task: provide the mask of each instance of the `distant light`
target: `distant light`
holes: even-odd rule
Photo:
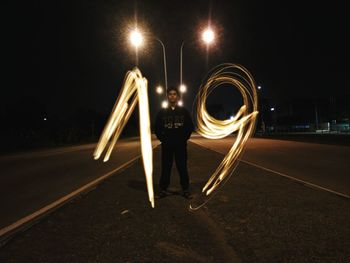
[[[183,101],[181,99],[179,102],[178,100],[178,105],[181,106],[183,106]]]
[[[156,89],[156,91],[158,94],[162,94],[163,92],[163,88],[160,86],[159,85]]]
[[[48,119],[46,118],[42,119],[45,121]]]
[[[163,101],[161,106],[163,107],[161,108],[167,108],[168,106],[168,101]]]
[[[187,90],[187,89],[186,85],[182,84],[180,86],[180,91],[181,93],[185,93]]]
[[[212,43],[214,40],[214,32],[209,28],[208,28],[203,32],[202,37],[203,41],[208,44]]]
[[[137,48],[138,47],[143,44],[143,38],[140,32],[136,29],[130,33],[130,40],[131,44]]]
[[[272,107],[271,106],[270,111],[275,111],[275,109],[276,108]]]
[[[230,120],[233,120],[234,118],[234,116],[230,116]]]
[[[261,90],[261,86],[256,87],[259,89],[257,90]]]

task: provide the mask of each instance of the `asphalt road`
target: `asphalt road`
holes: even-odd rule
[[[46,206],[92,181],[114,170],[130,160],[140,155],[140,147],[138,138],[119,141],[110,160],[106,163],[100,161],[93,161],[92,155],[95,145],[93,144],[20,154],[0,157],[0,209],[1,213],[0,224],[1,229],[34,212]],[[350,147],[266,139],[251,138],[248,142],[242,161],[249,165],[267,170],[273,174],[282,174],[306,181],[350,196],[350,180],[349,176],[350,166],[348,161],[350,156]],[[220,140],[209,140],[193,135],[191,141],[220,153],[225,154],[232,145],[234,138],[230,137]],[[153,145],[159,144],[157,140],[153,139]]]
[[[56,149],[4,156],[0,156],[0,209],[1,213],[0,222],[0,229],[5,227],[70,193],[88,183],[98,178],[122,165],[132,159],[140,155],[140,149],[139,138],[131,138],[118,141],[114,151],[109,161],[103,164],[103,156],[95,162],[92,155],[95,148],[95,144],[61,148]],[[159,143],[155,140],[153,140],[153,146]]]
[[[142,162],[139,157],[130,167],[113,174],[90,191],[82,194],[49,213],[25,231],[20,231],[0,247],[0,262],[36,262],[88,262],[187,263],[256,263],[313,263],[317,262],[348,263],[350,256],[350,230],[348,226],[350,211],[349,200],[328,192],[312,188],[247,163],[241,162],[228,182],[214,196],[208,203],[198,210],[190,211],[187,206],[192,202],[177,194],[170,195],[165,198],[156,200],[154,209],[148,200]],[[188,165],[190,177],[191,190],[195,197],[201,192],[203,186],[223,158],[222,154],[207,149],[193,143],[188,143]],[[155,192],[160,175],[160,146],[154,150],[154,168]],[[170,188],[175,191],[180,190],[179,177],[173,166]]]
[[[281,140],[252,138],[248,141],[242,157],[242,161],[260,168],[264,168],[276,174],[281,174],[301,180],[350,196],[350,147],[301,142]],[[232,146],[235,137],[229,137],[219,140],[210,140],[197,136],[193,136],[191,141],[207,148],[223,154],[226,154]]]

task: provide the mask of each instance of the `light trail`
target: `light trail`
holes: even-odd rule
[[[198,209],[210,200],[214,193],[227,182],[238,164],[238,159],[241,154],[248,139],[254,131],[258,112],[256,85],[252,75],[242,66],[235,64],[225,63],[214,68],[208,78],[203,82],[197,95],[196,102],[198,133],[204,137],[211,139],[220,139],[225,137],[234,132],[238,132],[236,139],[228,153],[202,189],[202,193],[194,199],[189,208],[193,210]],[[207,111],[205,104],[207,98],[213,90],[223,84],[227,84],[231,85],[239,90],[243,99],[243,105],[233,118],[225,120],[218,120],[211,116]]]
[[[106,154],[103,161],[105,162],[109,160],[111,153],[123,129],[130,117],[135,107],[137,102],[139,102],[140,135],[141,143],[141,150],[149,199],[153,208],[154,206],[153,173],[151,134],[149,110],[149,103],[147,89],[147,79],[143,77],[139,69],[135,67],[132,71],[128,71],[125,77],[123,86],[107,122],[101,135],[93,155],[95,160],[99,159],[107,145],[109,144]]]
[[[211,176],[199,195],[190,206],[190,209],[195,210],[199,208],[209,201],[218,188],[224,185],[231,175],[238,164],[238,159],[241,154],[248,139],[254,131],[257,112],[257,98],[256,85],[252,76],[244,67],[236,64],[221,64],[215,68],[207,79],[201,86],[197,98],[197,111],[198,133],[203,136],[210,139],[220,139],[229,135],[234,132],[238,132],[237,137],[230,150],[216,170]],[[141,149],[149,198],[149,200],[154,208],[153,172],[153,166],[149,109],[149,104],[147,92],[147,79],[143,77],[139,69],[135,68],[131,71],[127,72],[122,89],[119,95],[94,152],[94,159],[98,160],[109,143],[106,154],[104,158],[104,162],[108,161],[115,145],[125,125],[129,119],[135,107],[137,102],[139,103]],[[240,92],[243,98],[243,105],[238,112],[234,116],[227,120],[217,120],[208,113],[205,106],[206,99],[213,90],[223,84],[230,84],[237,88]]]

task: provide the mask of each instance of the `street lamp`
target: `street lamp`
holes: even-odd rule
[[[214,40],[215,39],[215,35],[212,29],[210,28],[208,28],[204,30],[202,34],[202,39],[207,45],[211,44]]]
[[[143,38],[142,34],[137,30],[139,29],[134,29],[130,34],[130,35],[129,39],[132,45],[136,48],[137,48],[143,44]]]
[[[187,89],[186,85],[182,84],[180,86],[180,91],[181,93],[185,93],[187,90]]]
[[[162,103],[162,108],[167,108],[168,106],[168,101],[166,100],[165,99]]]
[[[159,39],[156,37],[154,37],[156,41],[157,41],[161,44],[163,53],[163,59],[164,71],[165,83],[165,87],[166,91],[168,89],[167,80],[167,72],[166,59],[166,55],[165,46],[163,42]]]
[[[186,92],[187,88],[186,85],[183,84],[183,49],[185,42],[184,40],[181,45],[180,52],[180,92],[182,93]],[[208,46],[214,41],[215,37],[214,31],[210,28],[205,29],[202,34],[202,39],[207,45]]]
[[[178,103],[179,106],[183,106],[183,101],[181,100],[179,100]]]
[[[163,92],[163,88],[161,86],[157,86],[156,88],[156,92],[159,94],[162,94]]]
[[[143,44],[144,40],[143,36],[137,28],[134,29],[134,30],[130,32],[129,39],[130,43],[134,46],[136,50],[136,54],[137,54],[138,48]],[[163,42],[159,39],[157,37],[153,37],[156,41],[160,43],[162,47],[163,55],[164,74],[165,82],[165,86],[166,90],[168,88],[167,81],[167,74],[166,57],[165,46]],[[138,61],[138,58],[137,59]]]

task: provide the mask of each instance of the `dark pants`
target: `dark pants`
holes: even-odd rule
[[[160,190],[166,190],[170,183],[170,175],[174,157],[175,157],[175,161],[176,165],[180,178],[180,183],[183,190],[188,190],[189,186],[189,179],[187,167],[187,143],[172,145],[162,143],[162,169],[160,181]]]

